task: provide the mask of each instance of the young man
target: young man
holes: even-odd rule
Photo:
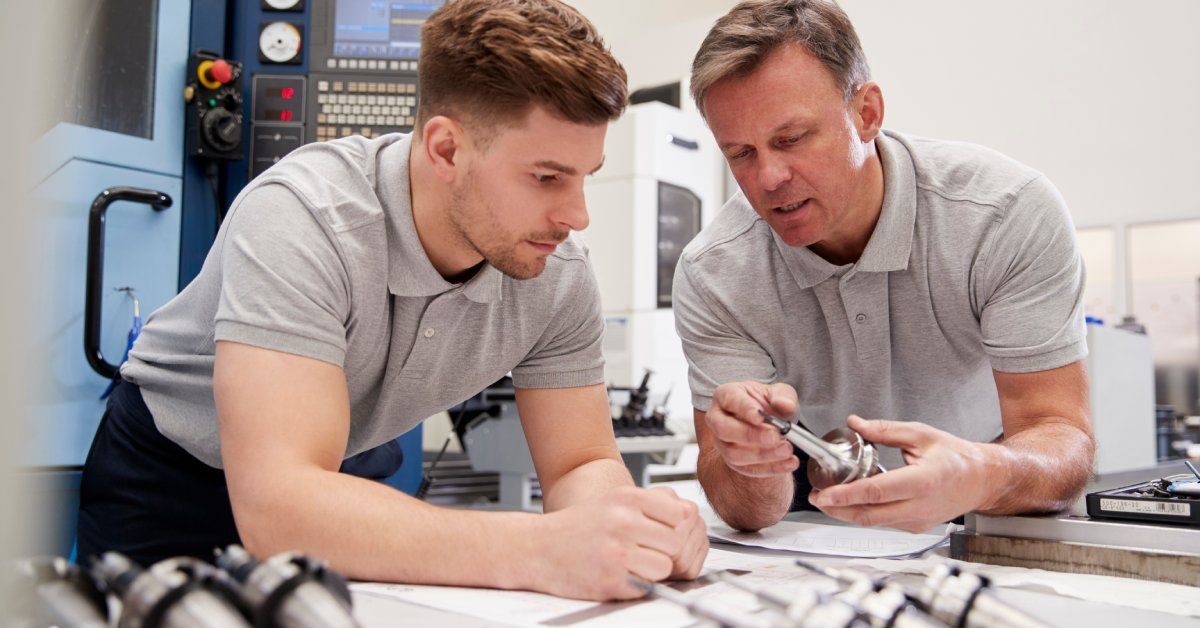
[[[771,525],[806,499],[832,517],[917,531],[970,511],[1002,514],[1057,509],[1080,492],[1090,472],[1094,449],[1088,416],[1082,300],[1084,273],[1065,203],[1040,173],[980,146],[916,138],[881,130],[885,110],[881,88],[873,83],[853,25],[838,6],[829,0],[753,0],[739,4],[713,26],[694,60],[691,90],[741,188],[712,225],[687,247],[674,284],[677,324],[688,359],[700,448],[699,477],[717,512],[734,527],[753,530]],[[761,422],[759,408],[796,419],[817,435],[846,424],[880,446],[888,473],[811,493],[803,465],[786,442]]]
[[[413,136],[357,137],[303,147],[258,178],[235,200],[199,278],[150,319],[129,358],[84,470],[79,541],[81,557],[115,548],[144,563],[183,553],[209,558],[212,548],[239,540],[258,556],[295,549],[323,557],[351,578],[530,589],[595,600],[636,597],[630,578],[696,577],[707,550],[706,532],[694,506],[665,489],[637,490],[615,447],[602,373],[600,303],[585,251],[568,234],[587,227],[582,178],[600,168],[606,123],[620,115],[626,99],[625,75],[587,19],[557,0],[458,0],[433,13],[422,31],[419,121]],[[544,493],[545,515],[438,509],[374,482],[337,471],[345,458],[393,440],[423,419],[477,393],[511,370],[517,390],[517,403]]]

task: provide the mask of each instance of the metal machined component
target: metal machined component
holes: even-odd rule
[[[235,587],[225,574],[208,564],[190,557],[179,557],[162,560],[145,571],[121,554],[109,552],[93,562],[92,576],[121,601],[122,609],[117,628],[250,628],[240,608]]]
[[[331,569],[322,561],[293,552],[279,554],[260,563],[239,545],[231,545],[217,555],[217,564],[241,584],[240,593],[242,599],[249,608],[254,619],[255,626],[263,628],[359,628],[351,612],[351,597],[346,580]]]
[[[810,457],[807,472],[809,480],[814,488],[821,489],[875,475],[887,471],[879,462],[877,450],[857,433],[847,428],[838,428],[829,432],[820,438],[803,428],[760,410],[761,414],[766,422],[777,429],[783,437]]]
[[[944,628],[947,624],[929,614],[925,605],[917,596],[911,594],[901,586],[882,578],[875,578],[858,571],[832,568],[797,559],[796,565],[837,581],[848,588],[836,597],[858,611],[858,618],[873,628]]]
[[[758,587],[738,579],[736,575],[726,572],[716,572],[706,577],[711,581],[725,583],[733,587],[754,595],[758,601],[766,607],[786,617],[789,624],[800,626],[805,618],[822,602],[820,595],[814,591],[805,589],[793,597],[786,597],[765,587]]]
[[[760,628],[771,625],[748,618],[740,617],[702,597],[695,599],[661,584],[646,581],[636,578],[632,578],[628,581],[632,586],[644,592],[651,597],[663,599],[686,609],[694,616],[725,628]]]
[[[939,564],[929,573],[920,595],[934,616],[948,624],[970,628],[1045,628],[1047,624],[996,598],[988,592],[989,582],[985,577],[962,571],[957,567],[946,564]]]
[[[87,574],[61,557],[40,557],[17,561],[9,584],[4,592],[12,596],[12,626],[60,626],[66,628],[107,628],[107,607],[104,595]]]

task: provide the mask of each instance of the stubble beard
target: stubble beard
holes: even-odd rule
[[[530,260],[522,260],[519,248],[526,239],[531,239],[539,241],[563,238],[552,235],[536,235],[531,238],[518,238],[503,226],[473,183],[475,177],[469,172],[465,182],[453,190],[449,212],[450,220],[464,242],[473,248],[488,263],[507,276],[518,280],[533,279],[544,271],[546,263],[544,256],[537,256]]]

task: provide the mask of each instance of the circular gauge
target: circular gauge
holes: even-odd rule
[[[260,52],[265,59],[274,63],[290,63],[299,59],[301,46],[301,34],[298,28],[289,22],[273,22],[263,26],[260,32],[259,45]]]
[[[301,4],[302,0],[263,0],[263,6],[272,10],[283,11],[293,10]]]

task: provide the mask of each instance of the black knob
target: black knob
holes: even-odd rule
[[[241,108],[242,100],[241,95],[235,92],[228,92],[223,94],[220,100],[220,105],[230,111],[236,111]]]
[[[216,107],[205,113],[201,123],[203,134],[209,145],[218,152],[227,152],[235,149],[241,144],[241,120],[228,110],[222,107]]]

